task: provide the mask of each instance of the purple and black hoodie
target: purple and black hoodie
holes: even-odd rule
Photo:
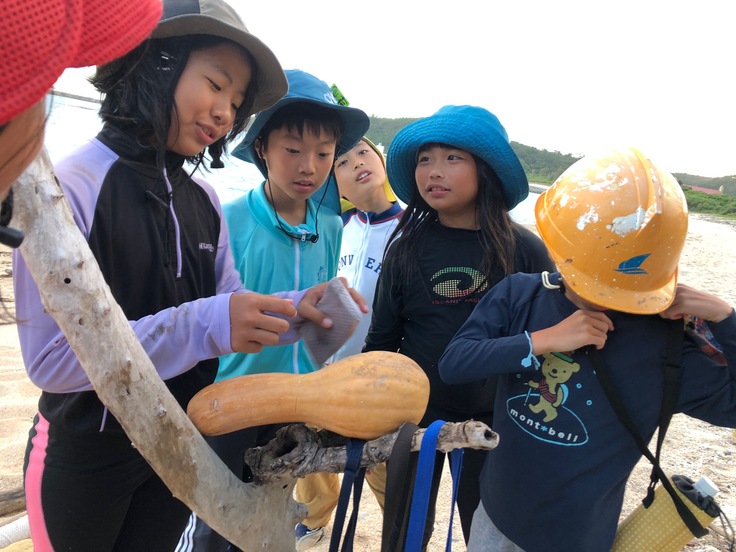
[[[108,123],[99,135],[55,167],[77,223],[100,266],[101,272],[162,379],[183,407],[196,392],[214,381],[220,355],[231,353],[229,303],[231,293],[244,292],[238,272],[234,268],[227,232],[216,193],[209,185],[186,174],[181,156],[167,154],[164,171],[158,168],[153,151],[136,143],[126,134]],[[14,283],[19,335],[25,366],[31,381],[43,390],[39,405],[40,414],[53,426],[56,422],[73,431],[121,430],[116,422],[104,419],[106,413],[69,344],[51,316],[44,312],[38,290],[19,252],[14,253]],[[294,342],[297,336],[293,329],[282,336],[282,343]],[[303,293],[294,292],[282,294],[298,301]]]

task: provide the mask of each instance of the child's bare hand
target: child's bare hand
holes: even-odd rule
[[[328,283],[322,283],[307,290],[301,301],[298,303],[298,312],[301,317],[305,319],[313,322],[324,328],[330,328],[333,323],[329,317],[319,309],[317,305],[324,295]],[[367,304],[364,298],[355,289],[348,286],[345,278],[341,277],[339,279],[359,308],[364,314],[368,312]]]
[[[567,318],[552,327],[531,333],[531,337],[533,349],[533,354],[538,355],[552,352],[571,351],[589,345],[594,345],[598,350],[604,347],[608,332],[614,329],[613,324],[609,317],[602,312],[583,310],[578,310]]]
[[[231,296],[229,307],[231,330],[231,346],[234,352],[253,353],[260,352],[264,346],[278,344],[280,334],[289,330],[289,322],[270,313],[280,314],[290,318],[296,315],[296,311],[291,300],[286,300],[270,295],[264,295],[256,293],[238,293]]]
[[[733,309],[728,303],[714,295],[696,289],[683,284],[677,284],[675,297],[672,304],[660,314],[661,317],[669,319],[677,319],[681,318],[685,315],[694,315],[707,321],[716,322],[720,322],[731,314]]]

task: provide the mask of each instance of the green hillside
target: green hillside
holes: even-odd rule
[[[723,186],[723,193],[727,195],[736,197],[736,175],[711,178],[683,173],[672,173],[680,184],[686,186],[695,186],[717,190]]]
[[[684,184],[683,188],[689,209],[692,212],[712,214],[722,216],[732,219],[736,219],[736,197],[732,195],[717,195],[694,191]]]
[[[536,148],[511,141],[511,146],[520,160],[530,182],[543,183],[551,184],[571,165],[580,158],[569,154],[564,154],[558,151],[550,151]]]
[[[511,141],[512,147],[519,158],[530,181],[540,183],[551,183],[568,167],[578,159],[573,155],[539,149]],[[388,151],[392,139],[399,130],[418,119],[414,118],[382,118],[370,116],[370,127],[367,135],[374,143],[383,145],[384,151]]]
[[[736,218],[736,175],[712,178],[682,173],[672,173],[683,187],[691,211],[709,213]],[[576,161],[578,157],[556,151],[549,151],[511,141],[511,145],[519,158],[531,182],[550,184],[568,167]],[[401,128],[418,119],[414,118],[381,118],[370,116],[371,124],[368,135],[373,142],[384,146],[384,151],[388,151],[392,139]],[[691,190],[689,186],[694,186],[718,190],[723,186],[723,195],[712,195]]]
[[[368,138],[376,144],[382,144],[384,147],[384,151],[387,151],[391,141],[398,131],[409,124],[419,119],[416,118],[381,118],[370,116],[370,127],[367,134]]]

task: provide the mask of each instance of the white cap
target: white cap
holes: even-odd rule
[[[700,493],[704,496],[715,497],[719,490],[717,486],[706,476],[702,476],[698,481],[694,483],[693,487]]]

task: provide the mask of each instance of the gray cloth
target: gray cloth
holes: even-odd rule
[[[363,314],[340,279],[334,278],[329,281],[323,296],[317,304],[317,308],[326,314],[333,322],[333,326],[329,328],[324,328],[313,322],[307,320],[302,327],[302,335],[303,341],[312,359],[316,365],[321,366],[342,346],[355,330]]]

